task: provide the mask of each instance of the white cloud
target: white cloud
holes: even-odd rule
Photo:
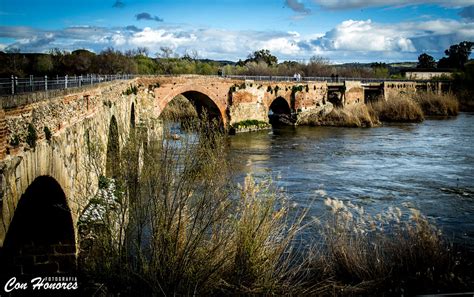
[[[16,40],[5,48],[19,48],[24,52],[43,52],[55,47],[72,51],[79,48],[93,49],[96,53],[110,46],[123,50],[139,47],[147,47],[152,54],[158,52],[162,46],[170,47],[180,54],[190,50],[196,50],[201,58],[234,60],[245,59],[248,54],[265,47],[282,60],[307,60],[314,55],[322,55],[334,61],[374,61],[415,60],[421,52],[427,52],[437,58],[442,57],[449,46],[464,40],[474,40],[474,27],[472,22],[440,19],[428,21],[387,24],[374,22],[370,20],[346,20],[325,33],[302,34],[295,31],[286,32],[274,31],[245,31],[210,28],[189,28],[160,26],[156,28],[140,28],[132,26],[117,28],[86,26],[77,26],[48,31],[28,27],[0,26],[0,37]]]
[[[412,52],[416,50],[411,41],[406,34],[406,32],[400,31],[395,28],[387,26],[374,25],[371,20],[361,21],[348,20],[343,22],[324,36],[315,40],[315,45],[318,45],[325,49],[332,50],[357,51],[393,51]]]
[[[154,48],[161,45],[165,45],[174,49],[178,48],[178,47],[183,45],[190,44],[197,39],[195,35],[189,34],[176,34],[180,32],[171,32],[164,29],[154,29],[147,27],[142,30],[142,31],[134,33],[132,37],[129,40],[129,44],[136,47],[140,46],[143,47],[143,46],[147,47]]]
[[[468,6],[473,4],[473,0],[313,0],[315,3],[320,5],[325,8],[332,9],[354,9],[368,7],[395,6],[403,6],[425,4],[436,4],[447,7],[461,7]]]
[[[265,41],[260,44],[259,48],[262,48],[270,50],[271,52],[275,52],[280,53],[286,55],[294,55],[301,51],[295,40],[292,40],[287,37],[281,37],[279,38],[275,38]]]

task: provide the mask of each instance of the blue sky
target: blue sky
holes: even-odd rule
[[[438,58],[442,57],[444,50],[452,44],[465,40],[474,41],[474,0],[247,0],[143,0],[139,1],[125,0],[102,0],[64,1],[32,0],[12,1],[0,0],[0,50],[18,49],[23,52],[45,52],[53,48],[68,50],[83,48],[98,52],[109,47],[124,50],[145,46],[153,57],[163,47],[169,47],[179,54],[195,50],[200,58],[237,60],[256,50],[266,48],[283,60],[307,60],[314,55],[329,58],[332,62],[415,61],[420,53],[426,52]]]

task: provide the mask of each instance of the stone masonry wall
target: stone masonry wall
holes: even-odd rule
[[[127,142],[130,125],[131,104],[135,102],[135,111],[139,110],[138,96],[132,95],[127,96],[122,93],[135,81],[102,84],[97,87],[74,94],[52,98],[42,101],[20,106],[16,108],[11,107],[6,110],[7,138],[11,139],[13,134],[19,135],[21,140],[18,146],[8,145],[9,153],[0,162],[0,194],[0,247],[1,247],[19,200],[27,188],[37,177],[45,175],[53,177],[59,184],[66,195],[75,227],[80,213],[97,189],[98,170],[105,170],[105,155],[111,118],[115,116],[118,124],[120,148]],[[35,148],[31,148],[25,141],[28,123],[33,124],[38,132],[39,137]],[[43,131],[43,126],[48,126],[53,134],[51,140],[47,141]],[[90,152],[92,146],[98,152],[96,158],[91,159]]]

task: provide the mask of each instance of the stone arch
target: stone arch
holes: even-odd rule
[[[204,108],[207,110],[211,117],[217,117],[221,121],[224,126],[227,124],[226,107],[225,103],[221,102],[217,100],[218,96],[208,88],[202,86],[196,85],[192,85],[188,86],[185,86],[174,89],[171,92],[158,102],[159,107],[157,113],[158,117],[166,107],[176,96],[181,95],[185,96],[196,108],[199,115]]]
[[[13,218],[9,226],[0,254],[0,274],[8,276],[24,274],[29,275],[35,275],[65,273],[70,273],[76,269],[76,261],[75,231],[72,214],[62,187],[52,176],[39,176],[28,186],[18,202]]]
[[[279,96],[272,101],[271,102],[268,107],[268,111],[269,113],[271,112],[277,114],[291,114],[291,112],[290,103],[283,97]]]
[[[270,124],[275,125],[292,125],[294,121],[291,116],[291,110],[290,103],[283,97],[279,96],[272,101],[269,105],[267,111]]]
[[[120,155],[119,134],[117,120],[113,115],[110,121],[107,143],[106,162],[106,175],[109,177],[117,177],[120,172],[119,159]]]

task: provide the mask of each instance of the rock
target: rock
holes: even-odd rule
[[[310,122],[314,122],[319,120],[328,115],[334,109],[334,105],[330,102],[326,102],[326,104],[319,106],[316,107],[310,110],[299,113],[297,118],[296,125],[305,125],[309,123]]]
[[[295,122],[296,120],[294,116],[289,114],[274,114],[269,116],[270,123],[273,125],[284,125],[291,126],[295,125]]]

